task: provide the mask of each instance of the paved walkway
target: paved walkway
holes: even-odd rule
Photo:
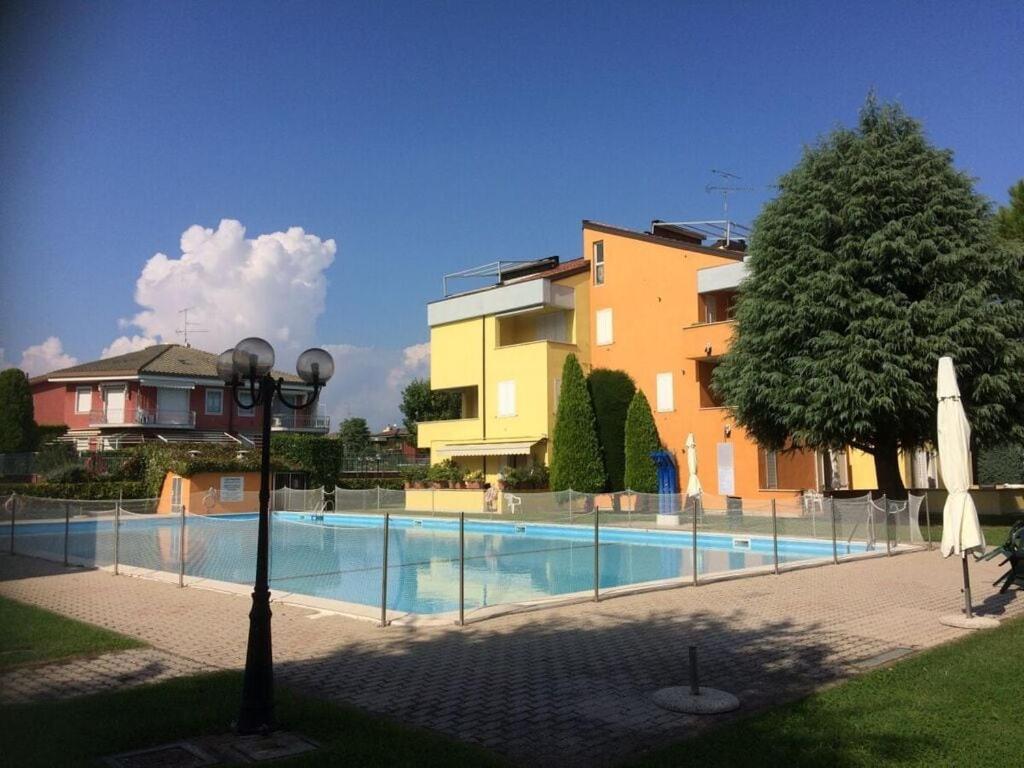
[[[297,688],[484,745],[524,765],[608,765],[643,748],[679,739],[715,721],[661,711],[650,700],[655,688],[685,682],[686,646],[694,643],[700,647],[702,683],[737,693],[745,711],[789,699],[869,667],[875,658],[901,648],[917,650],[961,637],[965,632],[938,624],[938,617],[961,607],[959,564],[931,551],[636,595],[495,618],[465,627],[393,627],[383,630],[364,622],[287,605],[274,608],[274,643],[278,677]],[[244,659],[249,601],[244,597],[93,571],[69,568],[23,557],[0,556],[0,593],[144,639],[157,648],[212,667],[240,667]],[[1024,615],[1024,600],[1013,592],[999,597],[988,585],[999,573],[993,562],[972,565],[975,606],[988,615]]]
[[[184,675],[192,675],[211,670],[211,666],[152,648],[144,648],[108,653],[90,657],[82,657],[48,663],[23,666],[0,674],[0,704],[20,704],[61,699],[104,692],[120,688],[165,680]]]

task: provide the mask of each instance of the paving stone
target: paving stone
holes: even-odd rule
[[[494,618],[465,626],[380,627],[277,602],[274,606],[274,646],[278,680],[301,690],[484,744],[523,765],[602,766],[722,721],[664,712],[650,699],[655,689],[686,684],[688,644],[699,646],[701,684],[737,694],[743,712],[795,698],[825,684],[860,672],[862,662],[904,647],[916,651],[963,636],[966,632],[939,624],[938,617],[960,609],[960,567],[931,551],[622,597]],[[28,700],[73,691],[88,692],[194,672],[204,669],[240,668],[244,662],[249,598],[52,564],[29,558],[0,555],[0,594],[144,639],[155,646],[139,658],[114,653],[94,660],[15,671],[0,677],[0,695]],[[1024,614],[1024,601],[1013,592],[1000,596],[987,586],[1000,573],[994,562],[971,566],[977,612],[1005,617]]]

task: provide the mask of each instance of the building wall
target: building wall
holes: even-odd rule
[[[34,417],[38,425],[62,425],[66,424],[65,410],[67,406],[66,400],[67,394],[67,387],[59,383],[42,382],[32,386]]]
[[[697,273],[699,269],[735,263],[736,259],[583,227],[583,254],[591,255],[595,241],[604,242],[605,284],[591,286],[591,360],[593,367],[626,370],[649,399],[662,442],[674,456],[685,482],[686,456],[684,446],[688,432],[694,432],[698,456],[698,475],[706,492],[718,493],[718,445],[731,446],[735,495],[767,498],[817,486],[813,453],[780,453],[777,457],[779,489],[763,489],[761,449],[730,417],[726,409],[711,404],[698,376],[698,362],[714,362],[727,349],[734,322],[701,323],[703,307],[697,292]],[[593,317],[604,308],[612,309],[613,342],[598,347]],[[656,385],[658,373],[672,373],[673,409],[659,413]]]
[[[575,309],[567,318],[567,333],[570,343],[543,340],[514,343],[534,328],[535,319],[525,314],[514,319],[489,316],[468,319],[431,327],[431,384],[434,389],[476,388],[477,418],[421,423],[418,428],[418,446],[431,449],[431,459],[434,464],[445,458],[436,450],[451,441],[542,441],[531,457],[534,461],[550,462],[550,435],[554,425],[556,380],[560,381],[565,358],[574,352],[587,370],[590,344],[588,287],[589,276],[585,273],[565,277],[553,282],[575,288]],[[466,458],[457,459],[467,470],[482,469],[493,483],[505,461],[504,457]],[[514,415],[499,415],[499,385],[506,381],[515,381],[515,409]],[[504,339],[500,338],[499,323],[506,320]]]

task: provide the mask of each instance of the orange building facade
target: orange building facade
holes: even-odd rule
[[[654,223],[649,234],[584,220],[583,225],[583,254],[591,263],[590,311],[591,321],[590,367],[624,370],[648,398],[662,442],[685,476],[686,458],[684,446],[688,433],[694,432],[697,448],[699,477],[705,492],[754,498],[782,497],[822,487],[822,459],[813,452],[767,452],[738,426],[710,389],[711,374],[729,345],[734,326],[732,312],[739,284],[745,272],[742,251],[702,245],[700,236],[678,227]]]

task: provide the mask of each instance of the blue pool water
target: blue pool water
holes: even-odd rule
[[[465,609],[528,601],[593,591],[595,562],[592,527],[471,520],[465,523]],[[271,538],[271,587],[276,593],[291,592],[379,608],[382,593],[383,523],[381,516],[337,514],[318,521],[299,513],[275,512]],[[404,514],[391,517],[388,541],[387,606],[392,611],[433,614],[459,610],[459,536],[457,520],[413,517]],[[692,536],[686,532],[600,528],[599,582],[602,589],[693,577]],[[251,585],[255,569],[256,515],[186,518],[184,572],[189,576]],[[177,573],[181,562],[182,525],[179,518],[123,515],[116,559],[122,564]],[[773,564],[772,540],[768,537],[707,533],[697,538],[697,569],[703,575],[763,567]],[[107,565],[114,563],[113,522],[109,520],[74,521],[69,525],[68,554],[71,561]],[[16,551],[59,559],[64,550],[64,524],[37,522],[16,526]],[[779,563],[832,559],[832,540],[779,539]],[[864,550],[863,543],[843,544],[840,555]]]

